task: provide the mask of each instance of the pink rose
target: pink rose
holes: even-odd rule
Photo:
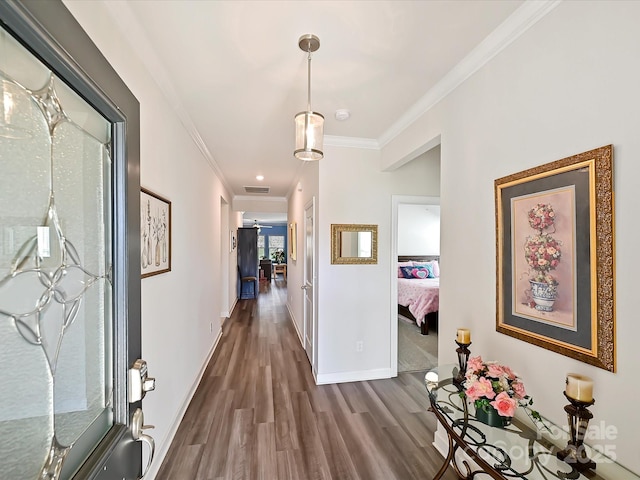
[[[515,413],[517,406],[517,401],[509,396],[506,392],[502,392],[496,396],[494,401],[490,402],[490,403],[497,411],[500,416],[509,417],[513,417]]]
[[[502,367],[504,372],[510,380],[514,380],[516,379],[516,375],[512,370],[511,368],[507,366],[504,366]]]
[[[493,387],[490,381],[484,377],[480,377],[477,382],[471,382],[470,385],[465,384],[466,388],[466,394],[468,398],[472,401],[485,397],[490,400],[495,397],[495,392],[493,391]]]
[[[487,375],[490,377],[495,378],[499,378],[503,375],[505,374],[504,368],[500,365],[496,364],[489,364],[488,366],[488,370]]]
[[[523,399],[526,395],[526,391],[523,383],[519,382],[513,382],[511,386],[513,388],[515,395],[518,399]]]
[[[469,358],[467,365],[467,372],[472,371],[470,372],[475,372],[479,371],[483,369],[483,362],[481,356],[476,356],[478,357],[473,357]]]

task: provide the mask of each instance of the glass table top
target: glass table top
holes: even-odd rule
[[[463,450],[467,447],[505,478],[517,478],[535,480],[569,479],[574,480],[636,480],[640,477],[621,466],[598,450],[587,446],[588,455],[597,464],[596,469],[579,473],[566,463],[556,457],[556,453],[566,447],[569,439],[567,426],[561,427],[554,424],[543,417],[541,422],[519,412],[508,427],[502,428],[491,427],[478,421],[474,416],[475,408],[469,403],[453,381],[458,372],[458,365],[441,365],[425,374],[425,383],[433,409],[441,422],[446,422],[445,428],[452,430],[466,445],[459,445]]]

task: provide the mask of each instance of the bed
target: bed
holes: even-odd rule
[[[437,322],[439,307],[439,268],[438,264],[439,256],[410,255],[412,256],[398,256],[398,276],[397,280],[398,292],[398,314],[415,321],[423,335],[428,335],[429,325]]]

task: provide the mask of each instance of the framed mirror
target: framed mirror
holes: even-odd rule
[[[332,246],[332,253],[331,264],[377,264],[377,225],[339,224],[331,224]]]

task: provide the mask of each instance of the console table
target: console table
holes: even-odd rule
[[[589,470],[581,473],[556,457],[557,452],[567,446],[568,435],[563,429],[544,419],[545,428],[526,417],[522,419],[515,418],[510,426],[503,428],[490,427],[478,421],[469,409],[467,400],[453,381],[458,372],[458,365],[445,365],[428,371],[424,378],[431,404],[431,409],[446,431],[448,438],[448,452],[443,465],[433,480],[440,480],[450,463],[460,479],[491,478],[498,480],[516,479],[543,480],[568,479],[573,480],[635,480],[639,477],[594,449],[589,448],[589,457],[597,463],[596,470]],[[479,468],[474,467],[455,455],[462,451],[475,462]],[[562,399],[559,398],[558,409],[563,407]]]

